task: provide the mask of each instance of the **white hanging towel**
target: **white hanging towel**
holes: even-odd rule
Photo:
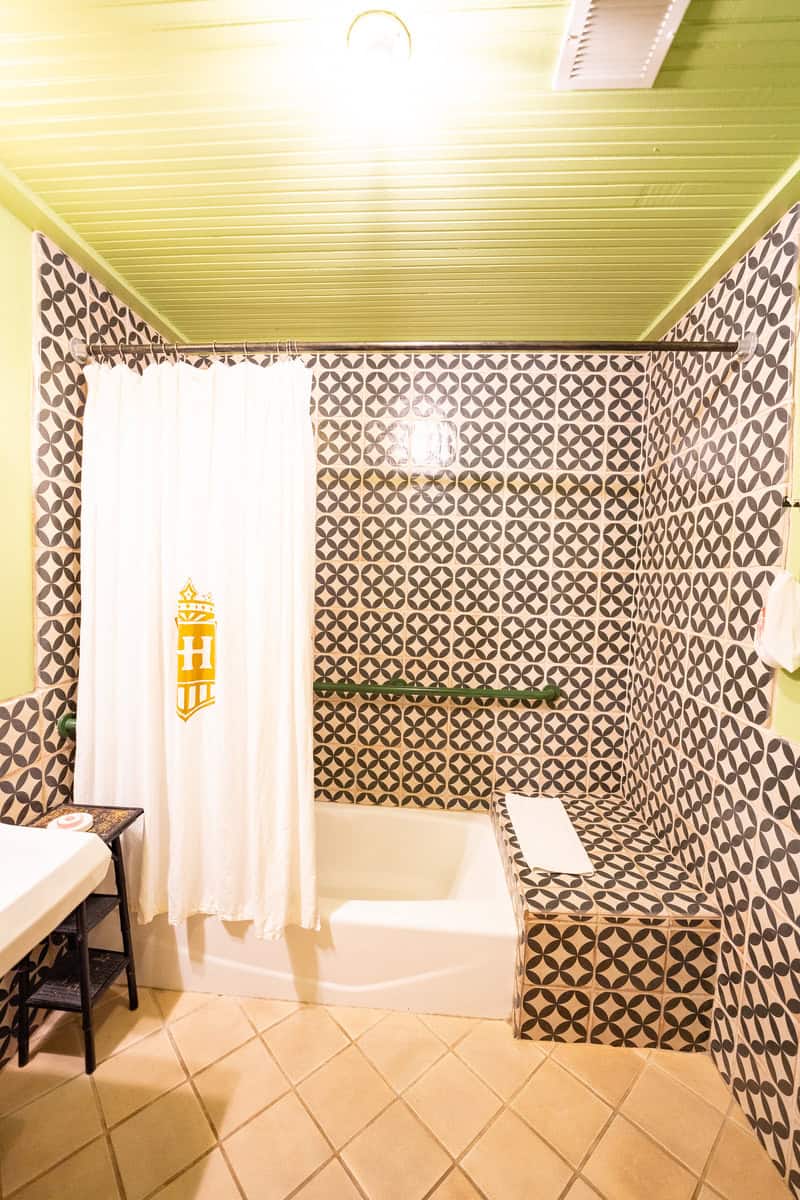
[[[572,823],[559,798],[550,796],[531,797],[518,794],[506,794],[508,812],[524,857],[530,867],[557,873],[578,874],[591,874],[594,868]]]
[[[82,609],[75,801],[145,808],[129,842],[132,900],[143,923],[164,912],[174,924],[197,912],[252,924],[257,937],[278,937],[287,925],[318,927],[314,833],[312,733],[312,649],[315,479],[313,437],[309,411],[311,371],[296,360],[264,368],[248,362],[200,369],[185,363],[150,365],[140,375],[125,366],[89,366],[84,435],[82,531]]]
[[[780,571],[768,591],[754,634],[754,645],[757,654],[766,665],[793,673],[800,668],[800,585],[788,571]]]

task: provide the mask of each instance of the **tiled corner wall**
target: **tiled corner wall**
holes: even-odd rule
[[[316,785],[319,800],[466,809],[486,808],[495,789],[608,794],[620,789],[639,498],[645,366],[634,356],[560,355],[389,356],[378,354],[321,356],[316,363],[314,397],[319,419],[316,657],[317,676],[385,682],[398,675],[417,683],[519,687],[551,680],[564,687],[565,697],[554,705],[317,698],[315,705]],[[449,419],[458,428],[458,456],[451,468],[433,476],[395,469],[387,459],[393,422],[417,417]]]
[[[716,1062],[777,1165],[800,1196],[800,1119],[797,1088],[800,1027],[800,747],[769,732],[774,673],[755,657],[751,636],[764,593],[785,555],[786,513],[781,506],[789,475],[788,453],[797,307],[799,208],[795,207],[675,326],[673,336],[725,338],[755,331],[761,344],[755,358],[742,366],[691,356],[661,357],[651,363],[636,621],[632,664],[626,793],[719,906],[723,919],[719,972],[710,1043]]]
[[[0,821],[25,825],[71,795],[73,747],[59,736],[55,723],[65,708],[73,708],[78,661],[79,609],[79,537],[82,418],[86,385],[79,365],[69,356],[69,339],[74,336],[112,341],[158,340],[157,334],[43,235],[35,235],[37,295],[34,334],[37,346],[34,389],[34,522],[36,630],[36,687],[33,693],[0,703]],[[16,1014],[16,978],[13,972],[0,979],[0,1065],[13,1051]],[[48,940],[32,956],[39,969],[51,962],[58,948]]]

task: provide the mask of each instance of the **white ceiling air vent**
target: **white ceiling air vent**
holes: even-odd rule
[[[554,90],[630,89],[647,88],[652,86],[690,0],[573,0],[554,82]]]

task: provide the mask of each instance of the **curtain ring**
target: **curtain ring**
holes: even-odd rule
[[[244,351],[244,355],[245,359],[247,359],[249,355],[248,348],[248,344],[246,340],[243,343]]]

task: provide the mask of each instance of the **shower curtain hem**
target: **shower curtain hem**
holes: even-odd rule
[[[209,904],[199,906],[184,914],[173,916],[167,907],[155,909],[144,917],[139,911],[135,914],[138,925],[149,925],[157,916],[166,916],[168,923],[175,927],[186,923],[193,916],[210,916],[224,922],[245,922],[254,926],[254,935],[261,940],[278,940],[284,936],[288,928],[299,928],[313,932],[318,932],[321,926],[318,912],[295,918],[290,917],[280,926],[268,926],[250,912],[245,910],[230,912]]]

